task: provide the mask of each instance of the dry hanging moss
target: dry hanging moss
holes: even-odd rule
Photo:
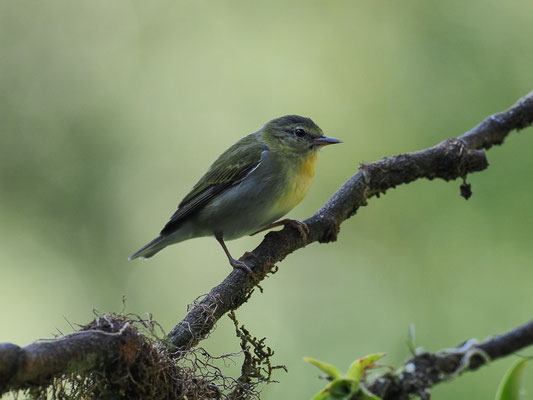
[[[112,314],[99,315],[89,325],[81,326],[79,331],[96,330],[110,334],[119,335],[121,344],[118,357],[114,362],[97,370],[67,374],[53,379],[49,382],[28,388],[24,392],[25,398],[41,400],[78,400],[147,399],[184,399],[188,400],[205,399],[259,399],[259,384],[272,382],[271,377],[272,370],[279,367],[272,367],[269,361],[274,352],[264,345],[264,339],[258,340],[250,336],[243,326],[240,330],[233,316],[241,343],[242,352],[215,357],[210,356],[203,348],[197,348],[185,351],[175,351],[163,340],[165,336],[160,326],[149,315],[147,320],[135,315]],[[221,369],[215,365],[217,361],[233,360],[241,354],[245,355],[240,377],[236,379],[224,375]]]

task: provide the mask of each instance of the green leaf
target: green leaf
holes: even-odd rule
[[[330,394],[330,386],[331,384],[328,385],[328,386],[314,396],[313,396],[312,400],[334,400],[334,399]]]
[[[359,384],[365,370],[371,366],[375,361],[384,356],[383,352],[366,356],[352,363],[348,371],[344,376],[335,366],[307,357],[304,360],[316,366],[334,380],[327,385],[327,386],[312,398],[312,400],[348,400],[357,394],[357,399],[364,400],[382,400],[373,394]]]
[[[364,370],[373,363],[377,360],[381,358],[386,354],[382,353],[378,353],[376,354],[372,354],[362,358],[353,362],[348,371],[346,377],[354,380],[359,383],[362,377]]]
[[[520,396],[520,386],[522,373],[528,360],[526,359],[521,359],[514,364],[505,374],[500,383],[496,396],[495,400],[519,400]]]
[[[352,394],[356,394],[351,389],[353,381],[343,378],[339,379],[335,379],[331,384],[330,393],[333,399],[348,399]]]
[[[334,366],[318,360],[307,357],[304,357],[304,360],[314,365],[324,372],[330,377],[334,379],[338,378],[342,378],[343,376],[339,369]]]
[[[407,344],[412,354],[415,355],[416,351],[415,341],[416,335],[415,324],[410,324],[408,332]]]
[[[320,392],[311,399],[313,400],[348,400],[356,393],[351,390],[351,388],[353,381],[345,378],[338,378],[340,379],[335,379],[329,384]]]

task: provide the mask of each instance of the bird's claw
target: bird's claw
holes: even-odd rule
[[[256,280],[257,278],[257,277],[250,267],[248,267],[244,261],[232,259],[230,262],[231,266],[235,269],[243,270]]]
[[[295,219],[286,219],[279,221],[275,222],[260,230],[251,234],[251,236],[266,230],[279,226],[289,226],[297,229],[305,243],[309,242],[308,241],[307,236],[310,231],[306,223]]]
[[[299,233],[303,240],[307,243],[307,235],[310,231],[309,228],[306,223],[303,222],[295,219],[286,219],[282,221],[279,221],[285,226],[290,226],[298,230]]]

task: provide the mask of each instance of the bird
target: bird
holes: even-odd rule
[[[130,256],[130,260],[141,258],[150,258],[167,246],[197,237],[214,236],[220,244],[232,267],[254,274],[244,261],[233,258],[224,242],[257,233],[278,226],[294,226],[306,241],[307,224],[294,219],[280,219],[296,206],[306,195],[310,187],[319,150],[325,146],[342,142],[341,140],[325,136],[320,128],[309,118],[296,115],[286,115],[267,122],[261,129],[242,138],[221,154],[179,204],[177,209],[163,228],[158,236]]]

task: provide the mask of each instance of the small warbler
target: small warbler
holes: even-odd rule
[[[226,247],[224,240],[230,240],[282,225],[291,225],[297,228],[305,240],[307,227],[304,223],[291,219],[277,220],[286,214],[302,200],[309,190],[314,174],[314,167],[319,150],[325,145],[341,143],[341,140],[325,136],[322,131],[311,119],[295,115],[288,115],[267,122],[260,130],[241,139],[224,152],[211,166],[186,197],[180,203],[177,210],[160,232],[159,236],[134,253],[129,259],[150,258],[168,245],[197,237],[214,236],[222,247],[232,267],[244,270],[252,274],[251,270],[243,261],[234,259]]]

